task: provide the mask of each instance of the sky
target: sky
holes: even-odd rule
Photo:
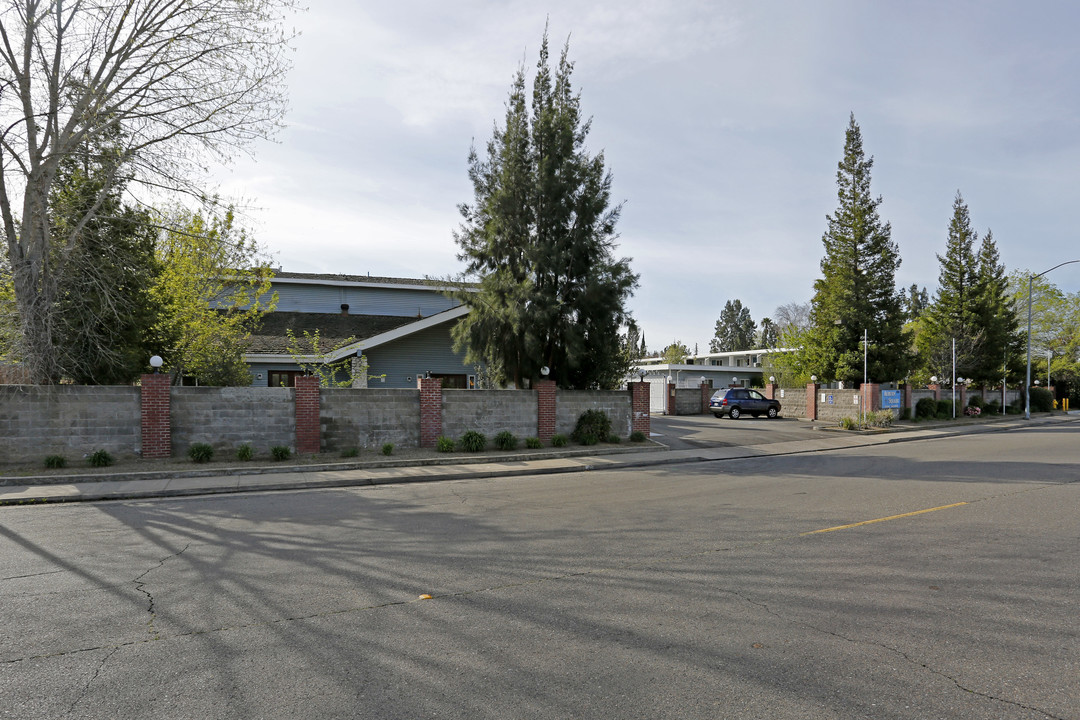
[[[583,113],[593,119],[586,147],[603,154],[613,177],[612,200],[623,203],[617,255],[631,258],[641,283],[628,305],[653,350],[678,340],[705,353],[724,303],[739,298],[757,322],[788,302],[809,302],[820,268],[826,219],[837,208],[836,175],[850,113],[861,128],[865,153],[874,158],[872,190],[901,254],[896,287],[921,286],[934,293],[955,195],[961,192],[980,235],[991,228],[1006,269],[1038,272],[1080,256],[1076,212],[1080,199],[1080,6],[1074,2],[780,0],[751,2],[658,1],[446,2],[311,0],[309,10],[290,18],[296,30],[286,124],[274,142],[262,142],[212,177],[222,195],[245,207],[245,222],[283,270],[417,278],[451,276],[462,270],[452,232],[460,225],[459,204],[473,201],[466,162],[471,145],[482,150],[502,119],[513,76],[522,63],[531,79],[546,22],[554,49],[568,41]],[[1068,293],[1080,290],[1080,263],[1058,269],[1047,277]]]

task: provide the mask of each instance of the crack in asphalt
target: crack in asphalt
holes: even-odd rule
[[[181,549],[159,560],[157,564],[148,569],[139,575],[132,581],[136,590],[146,596],[148,601],[148,610],[150,617],[148,624],[148,630],[155,639],[160,636],[155,627],[156,611],[154,596],[145,588],[147,583],[143,582],[142,578],[146,577],[150,572],[160,568],[169,560],[177,557],[182,554],[190,547],[190,542]]]
[[[933,674],[952,682],[957,689],[974,695],[1029,711],[1038,712],[1053,720],[1069,720],[1060,716],[1055,715],[1041,708],[976,690],[963,685],[957,678],[909,656],[906,652],[896,647],[875,641],[853,638],[812,624],[789,619],[771,608],[767,603],[751,599],[737,591],[722,588],[722,591],[734,596],[748,604],[759,608],[784,623],[798,626],[854,644],[876,647],[899,656],[908,663],[922,668]]]
[[[108,653],[104,656],[92,674],[87,680],[78,696],[71,704],[68,709],[66,714],[69,715],[73,713],[78,705],[87,695],[91,686],[99,675],[110,657],[117,652],[118,648],[110,648]]]

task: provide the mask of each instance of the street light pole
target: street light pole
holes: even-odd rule
[[[1080,260],[1074,260],[1061,263],[1039,274],[1029,276],[1028,320],[1027,337],[1027,357],[1026,384],[1024,389],[1025,397],[1025,419],[1030,420],[1030,399],[1031,377],[1031,337],[1032,315],[1032,300],[1033,280],[1046,274],[1062,266],[1075,263],[1080,263]]]

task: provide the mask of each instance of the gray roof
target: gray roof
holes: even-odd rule
[[[275,312],[263,316],[257,329],[252,333],[249,353],[262,353],[283,354],[288,353],[289,340],[286,331],[291,330],[305,351],[311,350],[303,341],[303,334],[305,330],[312,334],[318,329],[320,336],[320,352],[328,352],[346,343],[366,339],[417,321],[415,317],[363,315],[349,315],[325,313],[293,312]]]

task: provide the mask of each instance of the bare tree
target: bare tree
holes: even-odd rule
[[[56,382],[64,371],[53,338],[60,267],[71,267],[64,259],[75,252],[83,226],[92,221],[116,185],[199,194],[196,183],[208,161],[224,161],[255,139],[270,136],[278,128],[285,104],[284,77],[289,65],[286,55],[291,35],[283,30],[284,15],[296,7],[293,0],[0,0],[0,211],[21,331],[22,356],[35,382]],[[107,170],[96,202],[90,202],[82,216],[66,223],[62,233],[51,219],[49,200],[63,158],[97,147],[108,148]]]
[[[798,334],[810,328],[810,303],[789,302],[776,308],[774,315],[774,322],[782,333],[789,330],[793,330]]]

